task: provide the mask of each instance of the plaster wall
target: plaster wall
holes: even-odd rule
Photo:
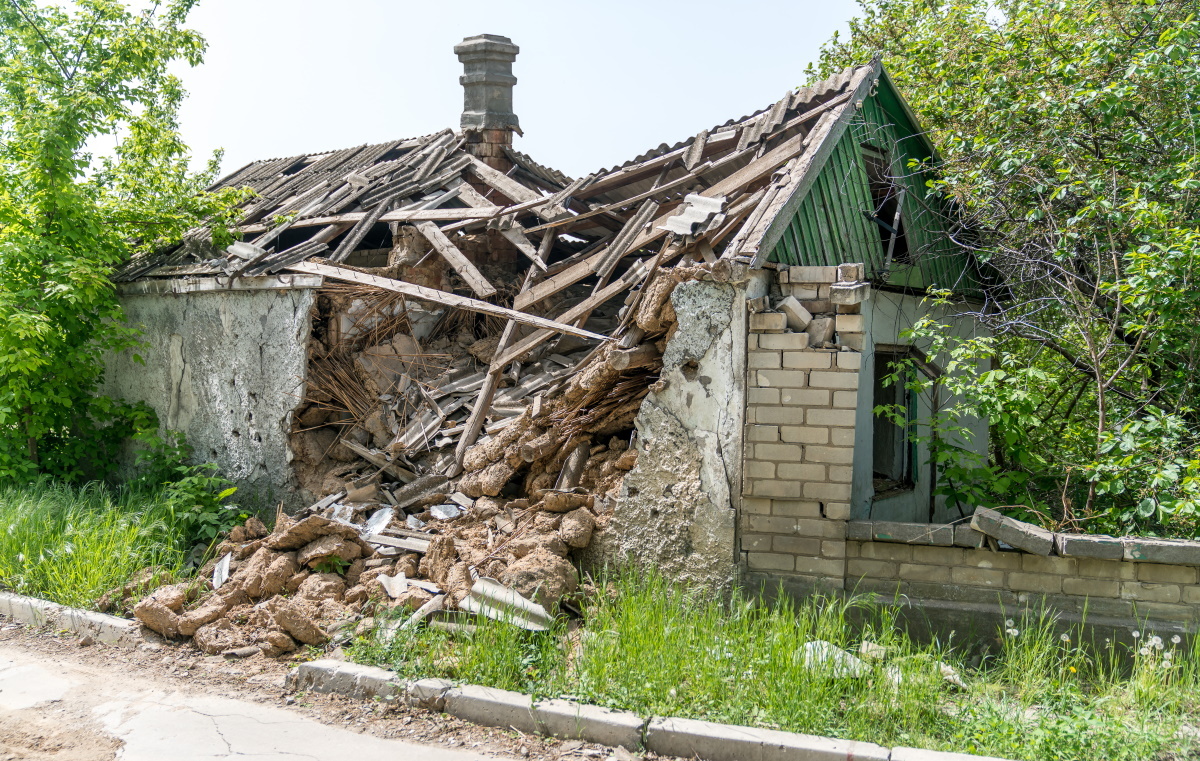
[[[679,321],[664,354],[661,381],[646,398],[635,422],[639,452],[638,463],[626,478],[608,532],[608,559],[652,567],[677,582],[702,584],[715,591],[726,592],[733,588],[737,568],[735,506],[741,480],[741,444],[745,387],[745,286],[691,280],[677,286],[670,297]]]
[[[107,357],[104,392],[112,397],[144,401],[157,411],[163,428],[183,431],[197,462],[214,461],[238,486],[243,504],[284,504],[289,510],[305,503],[295,488],[288,437],[292,413],[303,393],[313,289],[273,289],[267,290],[134,294],[121,297],[128,323],[141,327],[146,345],[140,350]],[[135,354],[144,358],[144,364],[135,361]]]

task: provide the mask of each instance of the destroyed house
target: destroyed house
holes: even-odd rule
[[[177,248],[134,260],[117,277],[127,319],[146,333],[145,366],[122,354],[108,360],[107,392],[152,404],[165,427],[184,431],[197,459],[214,461],[250,495],[370,526],[381,546],[411,548],[448,534],[457,538],[456,562],[476,575],[514,582],[513,564],[540,552],[592,566],[622,558],[655,566],[673,578],[715,585],[782,580],[791,588],[845,587],[848,521],[937,522],[951,511],[934,496],[927,454],[912,431],[937,403],[884,381],[893,360],[915,356],[930,373],[942,372],[902,335],[918,318],[931,314],[964,336],[978,329],[955,308],[924,303],[927,288],[946,289],[965,302],[981,292],[979,270],[952,238],[953,213],[926,185],[933,149],[878,61],[790,92],[764,109],[583,177],[570,178],[514,149],[513,64],[519,49],[503,36],[480,35],[455,46],[464,67],[465,108],[459,130],[324,153],[256,161],[221,179],[219,186],[254,189],[239,210],[238,243],[215,251],[208,229],[194,229]],[[909,409],[911,426],[873,413],[883,403]],[[434,582],[454,586],[446,564],[433,563]],[[987,426],[979,422],[969,446],[985,451]]]

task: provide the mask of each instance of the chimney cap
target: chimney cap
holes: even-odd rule
[[[481,34],[466,38],[453,49],[464,67],[464,74],[459,78],[464,90],[464,109],[461,119],[462,130],[519,130],[518,120],[512,109],[512,90],[517,81],[512,72],[512,65],[520,49],[508,37],[490,34]]]
[[[510,62],[514,60],[520,49],[506,36],[490,34],[481,34],[465,38],[461,43],[454,46],[454,51],[465,64],[464,55],[487,53],[507,54]]]

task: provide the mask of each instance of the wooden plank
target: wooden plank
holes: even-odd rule
[[[409,483],[416,479],[416,474],[390,461],[381,454],[374,453],[365,447],[350,439],[341,439],[342,444],[371,464],[393,475],[402,483]]]
[[[705,197],[728,196],[737,190],[770,175],[778,167],[804,150],[804,137],[798,134],[768,153],[698,194]],[[598,265],[605,260],[607,253],[606,249],[543,281],[517,297],[513,305],[518,309],[524,309],[541,300],[594,274]],[[652,222],[649,230],[642,233],[626,248],[629,253],[635,251],[667,234],[660,227],[677,209],[671,209]]]
[[[467,182],[460,178],[458,182],[453,188],[459,192],[461,200],[474,209],[486,210],[494,214],[498,214],[502,211],[504,207],[499,206],[487,200]]]
[[[472,155],[469,168],[481,181],[497,190],[513,201],[526,206],[536,215],[546,221],[552,221],[563,216],[566,212],[562,207],[552,205],[552,198],[543,196],[539,193],[523,185],[512,178],[494,169]],[[506,210],[500,213],[510,213]]]
[[[501,235],[511,243],[541,271],[546,271],[546,266],[531,242],[525,234],[520,225],[515,225],[508,229],[501,230]]]
[[[455,451],[454,475],[461,471],[467,450],[475,443],[482,429],[486,415],[491,406],[505,363],[496,362],[495,357],[505,352],[515,335],[516,322],[510,319],[506,324],[493,356],[493,361],[478,395]],[[522,285],[522,291],[529,287],[533,276],[533,271],[529,270]],[[545,239],[550,239],[554,236],[550,232]]]
[[[476,294],[483,298],[488,298],[496,295],[497,291],[474,265],[433,222],[421,222],[415,226],[438,252],[456,271],[463,278]]]
[[[684,157],[690,149],[690,144],[669,153],[650,159],[642,163],[620,169],[606,176],[600,177],[594,182],[582,188],[577,194],[580,199],[590,198],[639,179],[661,169],[665,165]],[[731,131],[708,137],[703,151],[725,147],[735,139],[736,132]]]
[[[519,323],[589,339],[607,341],[608,337],[569,325],[463,296],[344,268],[315,262],[303,262],[287,267],[293,271],[323,276],[349,282],[354,282],[400,293],[415,299],[437,303],[448,306],[514,320]]]
[[[431,209],[398,209],[386,213],[378,220],[385,222],[395,221],[402,222],[472,220],[486,219],[495,215],[500,207],[491,207],[491,209],[461,208]],[[299,219],[292,223],[292,228],[298,228],[320,226],[343,223],[355,223],[367,216],[367,212],[349,212],[342,214]],[[236,228],[238,232],[249,234],[269,229],[264,224],[252,224]]]
[[[529,228],[526,232],[535,232],[571,224],[600,214],[616,211],[639,202],[656,195],[674,190],[690,183],[698,181],[701,173],[713,167],[712,161],[706,163],[676,179],[621,201],[596,208],[590,211],[586,212],[553,222]]]
[[[541,200],[549,200],[538,193],[472,156],[472,161],[470,169],[480,180],[515,202],[526,203]]]
[[[569,309],[556,319],[561,322],[570,322],[591,311],[619,293],[631,287],[646,275],[644,265],[635,265],[621,277]],[[506,365],[531,351],[552,336],[550,331],[538,330],[519,342],[494,361],[494,365]]]
[[[118,284],[117,288],[120,295],[145,295],[170,293],[179,294],[210,291],[226,291],[280,289],[311,289],[321,287],[325,281],[323,277],[283,275],[284,276],[226,277],[212,277],[177,279],[143,279],[128,283]]]

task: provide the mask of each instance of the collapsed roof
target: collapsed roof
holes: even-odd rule
[[[346,263],[358,248],[379,246],[390,225],[416,225],[448,260],[477,298],[490,298],[495,290],[465,257],[455,255],[455,234],[496,229],[526,256],[534,270],[533,281],[513,306],[526,311],[551,293],[593,276],[607,282],[629,257],[653,257],[686,241],[704,257],[762,263],[762,237],[783,204],[801,184],[839,124],[845,122],[878,73],[878,63],[847,70],[818,84],[794,90],[768,108],[707,130],[673,145],[662,145],[630,161],[574,180],[505,145],[502,149],[511,170],[499,171],[471,151],[470,133],[447,130],[422,137],[322,153],[256,161],[221,179],[214,188],[249,187],[255,194],[241,205],[237,229],[245,243],[220,253],[205,245],[210,230],[194,229],[179,248],[136,259],[118,275],[118,280],[208,275],[243,276],[278,274],[316,257],[330,264]],[[649,248],[667,238],[660,251]]]

